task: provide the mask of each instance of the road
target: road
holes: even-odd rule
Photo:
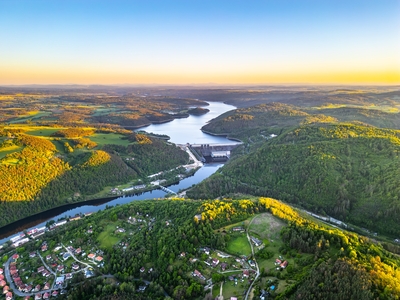
[[[87,266],[88,267],[93,267],[93,265],[91,265],[85,262],[78,260],[74,254],[65,246],[61,243],[62,247],[64,247],[68,252],[75,260],[76,261],[82,264]]]
[[[249,233],[249,229],[251,225],[251,224],[256,217],[257,216],[253,217],[248,226],[246,231],[247,235],[248,242],[250,243],[253,259],[255,263],[257,269],[256,273],[256,277],[255,278],[251,283],[249,289],[247,290],[246,295],[244,299],[247,300],[251,291],[253,287],[253,285],[257,280],[260,274],[258,263],[256,261],[254,254],[254,250],[253,245],[250,238]]]
[[[18,290],[12,280],[9,269],[9,266],[12,259],[12,257],[10,257],[4,265],[4,274],[8,284],[9,284],[10,289],[12,289],[14,293],[15,294],[20,297],[31,296],[35,294],[33,293],[25,293]]]
[[[183,166],[188,168],[190,167],[195,168],[203,166],[203,163],[197,159],[195,155],[191,152],[189,148],[185,145],[179,144],[181,145],[178,145],[182,150],[187,152],[190,157],[194,162],[193,164],[185,165]]]

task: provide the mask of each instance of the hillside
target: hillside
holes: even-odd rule
[[[234,159],[212,176],[188,192],[188,196],[205,199],[241,193],[275,197],[301,206],[318,213],[326,214],[381,233],[399,235],[400,229],[398,218],[400,207],[398,178],[400,178],[400,133],[396,130],[389,130],[353,124],[312,124],[298,127],[264,143],[260,148],[248,154]]]
[[[212,299],[221,294],[226,300],[233,296],[243,300],[245,294],[253,293],[257,298],[262,295],[277,299],[298,299],[299,295],[304,299],[398,299],[400,295],[400,261],[398,257],[367,238],[335,228],[314,219],[279,201],[269,198],[214,201],[164,200],[137,201],[96,213],[88,217],[79,216],[64,224],[60,223],[44,235],[14,250],[6,243],[0,250],[0,259],[15,266],[22,278],[13,280],[18,287],[28,282],[32,287],[49,283],[50,288],[55,279],[53,275],[46,278],[36,275],[47,270],[56,273],[57,277],[64,276],[59,299],[166,299]],[[32,295],[34,292],[22,292],[21,296]],[[40,257],[47,257],[44,267]],[[10,272],[7,267],[4,272]]]
[[[105,132],[91,128],[62,128],[25,126],[21,125],[0,128],[0,179],[1,183],[0,192],[0,227],[25,217],[62,205],[86,200],[94,197],[101,198],[110,195],[110,189],[120,184],[131,185],[137,182],[146,183],[150,180],[146,176],[163,171],[168,171],[189,162],[188,154],[177,147],[156,138],[151,138],[144,134],[136,134],[129,131]]]

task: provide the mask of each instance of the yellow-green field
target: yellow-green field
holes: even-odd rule
[[[100,146],[107,144],[112,144],[126,146],[130,144],[130,141],[126,139],[121,139],[125,136],[124,135],[112,133],[97,133],[89,137],[92,141],[97,143]]]
[[[16,152],[23,149],[22,148],[22,147],[16,145],[12,145],[14,146],[11,146],[3,148],[0,149],[0,159],[2,159],[8,154],[10,154]]]

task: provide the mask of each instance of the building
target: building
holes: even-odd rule
[[[193,276],[200,278],[200,279],[205,280],[206,278],[197,270],[196,269],[193,273]]]

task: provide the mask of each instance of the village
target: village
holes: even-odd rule
[[[173,220],[159,220],[146,213],[138,211],[125,219],[117,219],[113,221],[107,221],[105,226],[101,227],[94,224],[87,227],[83,234],[89,242],[78,243],[74,240],[64,240],[57,244],[40,239],[46,238],[45,233],[54,231],[66,224],[88,216],[78,216],[56,222],[44,228],[36,228],[14,238],[10,242],[12,247],[17,249],[5,262],[3,267],[0,271],[0,286],[6,299],[11,300],[16,296],[25,299],[48,299],[65,293],[69,285],[75,280],[93,277],[102,276],[101,271],[105,262],[103,249],[119,248],[123,250],[127,249],[135,232],[150,231],[156,226],[173,227]],[[276,272],[284,272],[290,263],[290,259],[284,259],[282,255],[264,257],[258,256],[269,242],[264,234],[267,230],[270,238],[278,238],[277,232],[280,226],[273,228],[274,236],[270,235],[268,228],[255,223],[254,219],[222,228],[219,233],[228,236],[229,242],[224,250],[212,249],[208,246],[198,247],[196,256],[181,252],[176,259],[176,265],[187,264],[191,270],[187,275],[193,277],[203,286],[205,291],[218,299],[248,299],[250,292],[258,285],[261,292],[259,299],[265,299],[276,294],[279,286],[285,287],[284,282],[276,277]],[[140,279],[145,283],[138,287],[138,292],[144,292],[151,281],[151,275],[157,267],[149,263],[138,268]],[[30,241],[36,242],[37,248],[29,253],[23,246]],[[273,270],[266,278],[264,269]],[[276,244],[274,252],[279,252]],[[264,220],[261,215],[256,217]],[[195,218],[201,218],[196,214]]]

